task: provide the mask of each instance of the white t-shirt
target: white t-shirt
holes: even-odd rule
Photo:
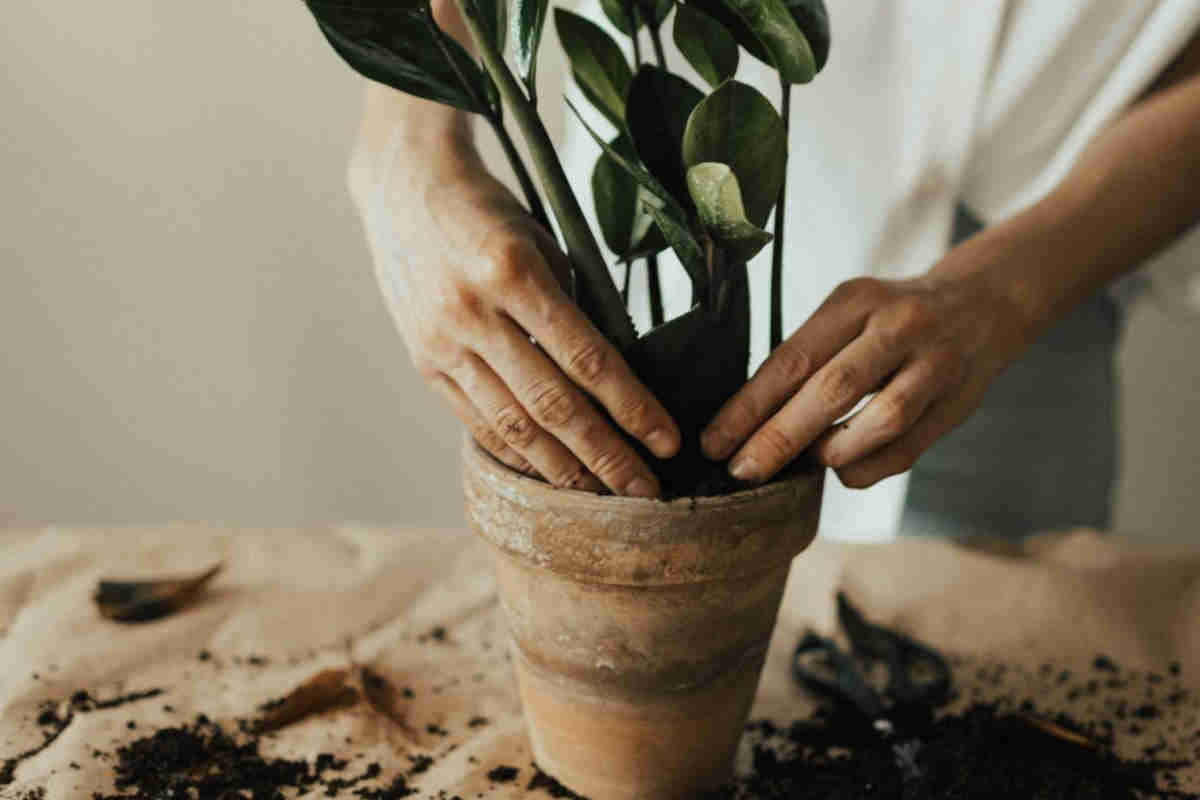
[[[790,144],[784,332],[795,329],[838,283],[856,276],[909,277],[925,271],[946,251],[954,205],[961,197],[985,222],[998,222],[1040,198],[1064,176],[1087,142],[1137,98],[1191,38],[1200,23],[1200,0],[827,0],[834,38],[829,63],[813,83],[794,89]],[[844,538],[877,538],[893,532],[904,496],[902,475],[868,491],[849,493],[832,481],[826,493],[823,532]],[[1200,228],[1158,257],[1152,272],[1175,283],[1171,294],[1194,292],[1200,309]],[[568,118],[561,152],[583,206],[591,213],[589,174],[599,150],[577,123]],[[754,328],[753,367],[765,356],[769,248],[751,264]],[[664,270],[668,315],[685,311],[690,289],[678,265]],[[774,73],[744,54],[738,77],[778,99]],[[635,282],[634,317],[646,328],[644,282]],[[596,0],[576,0],[575,9],[605,25]],[[673,48],[669,48],[670,67],[704,86]],[[580,109],[589,109],[573,85],[565,87]],[[593,113],[588,121],[607,131],[605,120]],[[556,80],[569,84],[560,68]]]

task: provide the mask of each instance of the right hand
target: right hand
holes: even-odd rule
[[[482,447],[514,469],[539,473],[556,486],[598,491],[605,487],[620,495],[656,497],[660,483],[644,462],[588,398],[594,399],[624,429],[658,457],[671,457],[679,448],[680,434],[671,417],[563,290],[570,266],[551,235],[533,220],[506,187],[489,174],[471,144],[443,144],[438,148],[405,148],[396,153],[386,173],[351,185],[370,236],[378,280],[387,306],[421,375],[439,391]]]

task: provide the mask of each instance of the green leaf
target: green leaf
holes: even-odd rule
[[[627,354],[629,365],[677,423],[682,435],[682,448],[675,457],[665,462],[649,457],[649,463],[661,479],[666,496],[691,493],[712,473],[713,465],[700,451],[700,433],[716,413],[745,383],[749,357],[749,296],[745,265],[736,264],[731,267],[725,293],[725,310],[718,312],[705,306],[698,306],[652,330],[637,340]]]
[[[536,72],[537,56],[549,4],[549,0],[513,0],[512,29],[511,34],[514,45],[513,50],[514,61],[519,74],[531,97],[536,97]]]
[[[716,243],[740,261],[747,261],[760,251],[773,237],[770,233],[751,223],[746,218],[741,191],[736,177],[728,165],[708,161],[692,167],[687,174],[689,192],[696,205],[702,225]]]
[[[796,22],[784,0],[688,0],[715,18],[731,32],[740,45],[757,58],[774,67],[788,84],[809,82],[817,72],[814,53],[804,33]]]
[[[596,133],[587,123],[577,109],[568,100],[568,105],[587,131],[613,161],[637,181],[646,191],[641,197],[642,205],[653,217],[664,237],[675,253],[691,279],[694,293],[699,295],[707,291],[708,275],[706,262],[703,251],[691,231],[686,212],[665,188],[647,171],[627,158]]]
[[[323,33],[338,54],[354,69],[369,79],[388,85],[402,92],[478,113],[490,112],[484,101],[489,95],[488,81],[470,54],[436,26],[427,2],[406,1],[386,4],[378,0],[305,0]]]
[[[604,30],[586,18],[560,8],[555,8],[555,21],[560,40],[571,65],[574,76],[587,98],[619,128],[623,127],[626,99],[632,78],[632,72],[619,46]]]
[[[735,74],[739,63],[739,50],[737,42],[725,26],[695,6],[690,4],[679,7],[673,25],[673,38],[678,48],[694,69],[714,88]]]
[[[824,0],[785,0],[791,15],[805,35],[813,52],[816,69],[819,73],[827,62],[831,44],[831,31],[829,19]]]
[[[615,27],[627,36],[632,36],[635,29],[649,22],[651,27],[657,29],[667,17],[674,5],[674,0],[601,0],[601,6],[605,14]],[[635,22],[631,24],[626,10],[627,4],[634,8]]]
[[[707,162],[716,162],[729,165],[741,186],[748,220],[755,226],[763,227],[777,198],[785,174],[787,155],[787,136],[785,123],[766,97],[751,86],[731,80],[724,83],[697,106],[689,119],[683,140],[684,161],[688,168]]]
[[[602,153],[595,164],[591,178],[594,202],[602,234],[609,249],[621,259],[627,261],[659,252],[667,246],[650,213],[643,205],[643,196],[647,193],[633,177],[606,153]],[[633,150],[626,137],[622,136],[609,143],[611,148],[633,158]]]
[[[682,140],[688,120],[693,110],[704,99],[704,94],[684,79],[656,66],[644,65],[633,79],[626,104],[626,123],[637,155],[652,175],[682,204],[688,203],[682,151]]]

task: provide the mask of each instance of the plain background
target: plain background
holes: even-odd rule
[[[461,525],[456,423],[417,377],[377,295],[362,235],[344,187],[346,155],[357,124],[362,85],[323,42],[300,0],[185,3],[127,0],[122,3],[13,3],[0,36],[0,215],[0,524],[206,521],[281,526],[343,520],[429,525]],[[1200,358],[1200,323],[1166,313],[1146,299],[1135,305],[1121,356],[1124,474],[1117,500],[1117,528],[1132,534],[1184,538],[1196,532],[1200,478]]]

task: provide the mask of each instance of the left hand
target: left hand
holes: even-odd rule
[[[911,468],[920,454],[977,408],[990,382],[1021,349],[1028,324],[1007,294],[969,276],[935,276],[933,272],[918,279],[891,281],[863,278],[842,283],[805,323],[773,352],[751,380],[722,408],[701,436],[705,455],[717,461],[731,456],[730,471],[735,478],[754,483],[766,481],[812,444],[818,461],[835,469],[844,485],[861,489]],[[875,391],[877,395],[850,418],[833,425]]]

